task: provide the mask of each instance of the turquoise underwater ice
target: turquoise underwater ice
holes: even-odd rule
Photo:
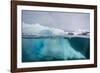
[[[53,37],[44,38],[40,37],[42,38],[22,38],[22,62],[33,62],[48,61],[53,61],[68,60],[82,60],[91,58],[88,56],[90,56],[89,53],[90,55],[89,51],[90,45],[88,44],[90,44],[89,40],[90,40],[89,38],[79,37],[57,37],[51,38]]]

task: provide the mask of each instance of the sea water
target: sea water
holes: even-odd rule
[[[38,38],[31,37],[23,37],[22,40],[22,62],[34,62],[49,61],[59,61],[63,60],[61,61],[74,60],[85,60],[90,58],[90,41],[89,37],[36,37]]]

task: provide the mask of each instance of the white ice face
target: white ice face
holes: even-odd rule
[[[22,31],[24,35],[51,35],[48,33],[51,33],[53,35],[63,35],[67,33],[65,32],[63,32],[65,31],[60,29],[54,28],[52,26],[52,28],[35,23],[37,24],[29,24],[23,23]]]

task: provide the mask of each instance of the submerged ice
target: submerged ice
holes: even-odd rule
[[[40,61],[48,61],[53,60],[51,61],[55,60],[53,61],[60,60],[72,60],[85,59],[89,59],[89,39],[85,38],[70,38],[72,39],[68,38],[47,38],[31,39],[24,39],[23,37],[22,44],[23,42],[22,47],[23,47],[22,50],[22,56],[23,54],[22,61],[25,62]]]

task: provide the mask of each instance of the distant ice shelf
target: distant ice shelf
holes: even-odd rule
[[[44,36],[46,35],[42,36],[30,35],[22,35],[22,38],[32,39],[33,38],[38,38],[36,39],[41,38],[68,38],[68,37],[70,38],[74,37],[85,38],[89,38],[91,36],[79,35],[72,35],[60,36]]]

